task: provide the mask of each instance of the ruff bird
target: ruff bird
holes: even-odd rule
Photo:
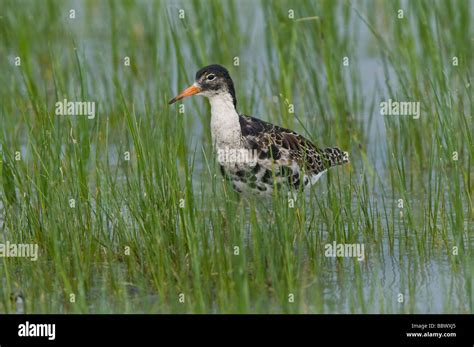
[[[225,178],[231,182],[235,190],[240,193],[250,192],[260,195],[271,195],[275,189],[286,189],[290,191],[304,190],[315,184],[318,180],[329,168],[349,162],[348,153],[341,150],[337,147],[318,148],[310,141],[301,135],[293,131],[250,116],[243,115],[238,113],[234,85],[227,69],[220,65],[213,64],[200,69],[196,74],[194,83],[170,101],[169,105],[190,95],[200,95],[208,98],[211,108],[211,118],[210,122],[212,142],[217,153],[221,172]]]

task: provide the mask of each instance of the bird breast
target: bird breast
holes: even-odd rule
[[[242,136],[238,114],[234,106],[232,98],[230,94],[219,94],[209,98],[211,106],[211,132],[213,144],[217,150],[221,150],[240,149],[242,146]]]

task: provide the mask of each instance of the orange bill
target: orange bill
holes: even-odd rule
[[[193,95],[198,93],[202,90],[200,88],[194,85],[191,85],[191,86],[187,88],[181,93],[177,96],[171,100],[170,99],[169,104],[172,104],[181,99],[185,97]]]

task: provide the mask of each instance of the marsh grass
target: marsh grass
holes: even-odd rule
[[[0,312],[16,312],[10,295],[21,291],[25,299],[27,312],[48,313],[172,312],[261,313],[408,313],[421,312],[472,313],[474,131],[472,89],[472,1],[349,2],[345,1],[260,1],[116,2],[3,1],[0,22],[1,49],[0,104],[0,220],[1,240],[17,243],[37,243],[41,252],[38,262],[20,258],[0,258]],[[320,146],[339,146],[351,153],[351,165],[331,170],[306,197],[300,195],[291,208],[286,196],[276,196],[269,201],[237,196],[220,175],[210,143],[208,104],[199,98],[184,100],[185,114],[165,103],[179,90],[190,84],[198,67],[215,62],[228,66],[236,83],[239,111],[297,130]],[[54,103],[61,99],[97,101],[96,119],[54,115]],[[380,116],[379,102],[388,98],[421,102],[421,118]],[[326,243],[364,243],[366,260],[325,257]],[[67,18],[71,8],[76,9],[76,20]],[[404,8],[405,19],[396,18],[399,8]],[[131,66],[123,66],[124,56],[131,57]],[[21,66],[14,66],[14,57],[21,56]],[[459,66],[452,66],[452,56],[459,58]],[[294,10],[295,19],[288,19],[288,9]],[[185,19],[178,18],[180,8],[185,9]],[[232,65],[237,55],[241,65]],[[342,63],[347,55],[349,67]]]

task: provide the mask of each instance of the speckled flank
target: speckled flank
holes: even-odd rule
[[[229,165],[221,162],[221,170],[232,183],[237,192],[249,192],[260,195],[271,195],[274,189],[298,190],[307,188],[316,183],[323,173],[331,167],[349,162],[348,154],[336,147],[319,149],[308,140],[294,132],[254,118],[240,115],[239,119],[242,133],[242,146],[257,153],[256,165],[238,164]]]

